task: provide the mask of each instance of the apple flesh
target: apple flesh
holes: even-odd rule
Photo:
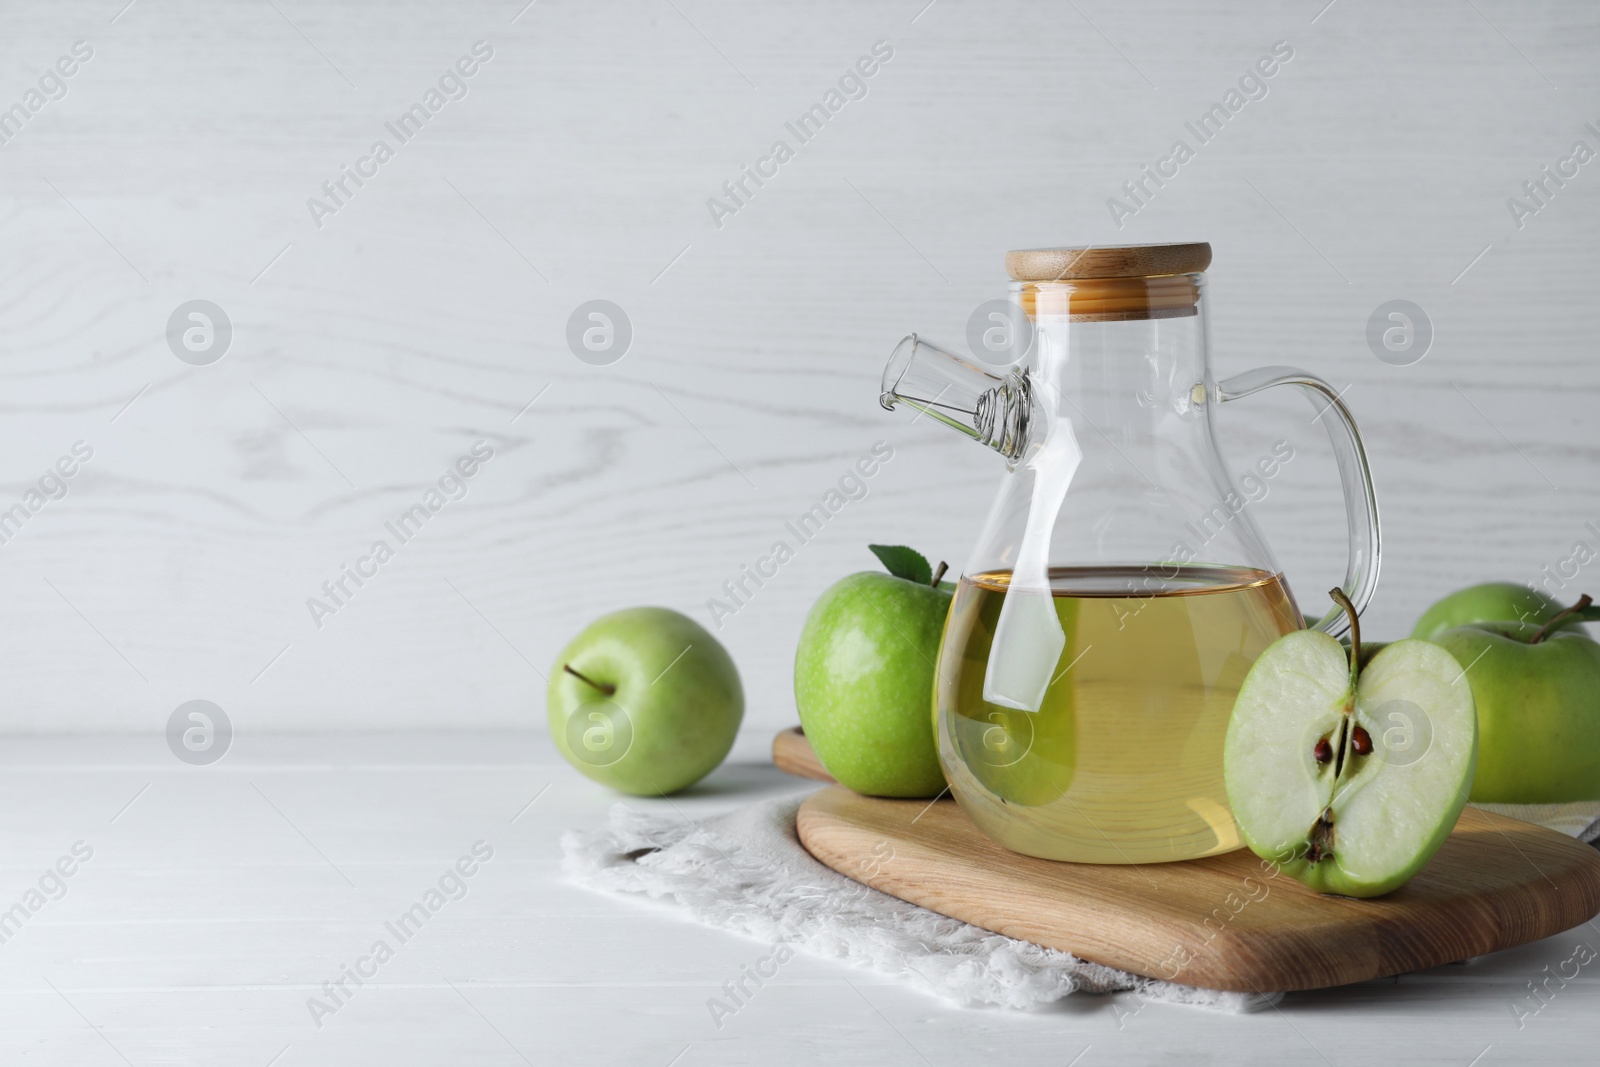
[[[1494,803],[1557,803],[1600,799],[1600,646],[1581,633],[1557,629],[1540,634],[1543,628],[1530,623],[1504,622],[1454,628],[1433,639],[1454,657],[1469,682],[1476,701],[1480,748],[1471,801]]]
[[[1257,659],[1241,688],[1225,740],[1224,771],[1229,801],[1244,840],[1252,850],[1315,890],[1358,897],[1382,895],[1399,887],[1423,867],[1448,836],[1468,798],[1476,761],[1477,731],[1472,692],[1454,658],[1428,642],[1407,639],[1387,645],[1368,660],[1361,656],[1358,629],[1354,634],[1355,656],[1327,634],[1306,629],[1283,636]]]
[[[932,722],[934,672],[942,631],[952,599],[952,584],[863,571],[847,577],[825,591],[808,614],[798,644],[795,663],[795,698],[803,729],[821,763],[836,780],[860,794],[887,797],[933,797],[945,789],[945,780],[938,757]]]
[[[634,796],[662,796],[685,789],[718,767],[730,751],[743,717],[744,699],[738,671],[727,651],[702,625],[675,611],[657,607],[640,607],[611,613],[592,622],[563,649],[550,675],[547,690],[547,725],[558,750],[574,767],[593,780]]]

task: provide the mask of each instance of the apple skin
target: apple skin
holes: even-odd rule
[[[1418,620],[1410,636],[1431,641],[1446,631],[1457,627],[1495,622],[1526,622],[1538,627],[1562,611],[1563,606],[1542,591],[1521,584],[1500,581],[1477,584],[1454,592],[1432,604]],[[1560,629],[1581,629],[1582,621],[1575,618],[1561,624]]]
[[[953,585],[928,586],[884,573],[863,572],[848,576],[825,591],[807,615],[798,644],[795,663],[795,699],[804,731],[823,766],[843,785],[863,795],[910,798],[935,796],[945,789],[945,779],[939,763],[931,715],[935,669],[942,630],[952,599]]]
[[[733,745],[744,711],[743,689],[737,669],[729,653],[704,627],[681,613],[660,607],[636,607],[601,616],[573,638],[556,660],[547,686],[547,716],[550,733],[560,753],[586,777],[636,797],[669,795],[694,784],[721,764]],[[567,665],[598,683],[616,687],[612,697],[564,670]],[[582,746],[593,737],[594,752]]]
[[[1476,702],[1480,740],[1476,775],[1470,798],[1475,803],[1557,803],[1600,799],[1600,645],[1578,632],[1558,630],[1538,644],[1527,643],[1540,627],[1531,623],[1503,622],[1449,629],[1434,639],[1464,668]]]

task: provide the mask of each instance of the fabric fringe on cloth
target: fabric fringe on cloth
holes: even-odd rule
[[[618,804],[611,810],[608,830],[563,835],[564,873],[582,887],[676,902],[695,920],[769,943],[790,945],[812,954],[875,970],[917,989],[968,1006],[991,1005],[1017,1010],[1038,1007],[1076,992],[1136,992],[1147,999],[1238,1012],[1256,1011],[1281,1001],[1283,993],[1246,994],[1209,990],[1142,977],[978,928],[871,889],[831,870],[809,855],[796,837],[796,816],[803,794],[767,800],[692,824],[680,816],[649,813]],[[1557,805],[1481,805],[1491,811],[1540,823],[1592,844],[1600,834],[1600,802]]]
[[[1034,1008],[1076,992],[1134,991],[1151,1000],[1199,1005],[1232,1012],[1254,1011],[1278,1002],[1281,993],[1258,995],[1207,990],[1142,977],[988,931],[894,898],[840,875],[809,856],[795,834],[796,815],[802,795],[763,801],[692,825],[676,815],[666,816],[615,805],[606,831],[566,833],[562,840],[565,874],[579,885],[604,891],[640,894],[677,903],[695,920],[773,944],[787,944],[811,954],[842,961],[899,979],[909,986],[967,1006],[992,1005],[1014,1009]]]
[[[1044,1005],[1076,992],[1135,992],[1148,999],[1237,1012],[1255,1011],[1281,1001],[1283,993],[1245,994],[1202,989],[1143,977],[984,930],[887,895],[840,875],[811,857],[796,838],[796,814],[803,794],[767,800],[692,824],[680,816],[649,813],[618,804],[611,810],[608,830],[563,835],[564,873],[579,885],[609,892],[639,894],[676,903],[697,921],[773,944],[784,944],[893,977],[914,988],[965,1005],[1026,1009]],[[1600,802],[1556,805],[1480,805],[1488,810],[1542,824],[1593,844],[1600,835]]]

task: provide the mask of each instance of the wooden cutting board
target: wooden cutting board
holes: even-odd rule
[[[822,765],[800,726],[795,726],[782,731],[775,736],[772,748],[773,762],[778,769],[793,775],[829,782],[836,781]]]
[[[1366,900],[1318,895],[1285,875],[1273,876],[1249,850],[1187,862],[1134,866],[1075,864],[1030,858],[1012,852],[986,838],[951,800],[891,800],[861,797],[836,784],[809,796],[798,812],[798,834],[805,847],[825,865],[881,891],[981,927],[1139,974],[1207,988],[1248,992],[1314,989],[1383,977],[1457,961],[1552,936],[1600,915],[1600,853],[1586,844],[1539,826],[1468,807],[1447,842],[1418,876],[1388,897]]]

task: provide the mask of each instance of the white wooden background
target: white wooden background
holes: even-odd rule
[[[1210,239],[1217,372],[1288,360],[1348,387],[1379,477],[1388,552],[1370,628],[1398,635],[1432,597],[1475,579],[1533,579],[1600,520],[1593,301],[1600,167],[1587,167],[1518,232],[1504,202],[1600,119],[1600,11],[1587,4],[1308,2],[1255,4],[707,3],[353,3],[100,1],[7,7],[0,52],[0,104],[16,102],[77,39],[94,56],[0,153],[0,507],[9,505],[80,438],[95,458],[0,551],[2,727],[12,731],[157,730],[182,700],[215,700],[243,731],[541,726],[542,671],[587,619],[620,606],[656,602],[695,614],[878,438],[894,444],[894,462],[720,632],[744,671],[753,726],[792,722],[791,649],[809,602],[840,575],[873,565],[867,541],[908,542],[959,567],[998,477],[999,461],[941,429],[878,409],[875,384],[886,352],[907,329],[958,342],[973,306],[1003,293],[1006,248],[1054,243]],[[1228,408],[1230,461],[1240,470],[1279,436],[1300,451],[1257,514],[1310,612],[1343,567],[1343,521],[1328,448],[1299,398]],[[305,604],[478,439],[497,451],[464,500],[450,505],[319,631]],[[1281,39],[1295,58],[1120,232],[1104,203]],[[495,50],[468,88],[318,230],[305,204],[480,39]],[[895,50],[868,87],[719,230],[705,203],[881,39]],[[1408,368],[1380,363],[1364,343],[1367,315],[1393,297],[1423,305],[1438,332],[1430,354]],[[180,363],[163,339],[172,309],[196,297],[218,302],[236,325],[231,350],[211,367]],[[567,316],[594,297],[623,306],[636,336],[621,363],[590,367],[565,346]]]

